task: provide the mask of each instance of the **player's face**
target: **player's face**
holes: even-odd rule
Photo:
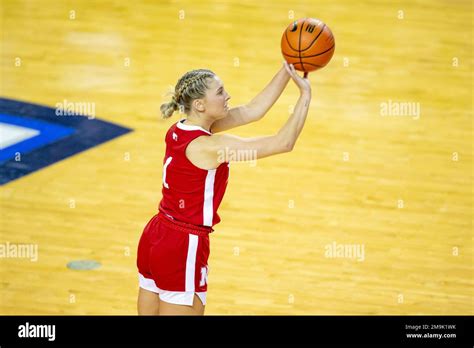
[[[206,113],[216,119],[220,119],[226,116],[229,110],[228,101],[231,97],[224,88],[223,82],[216,76],[209,82],[209,87],[206,93],[205,101]]]

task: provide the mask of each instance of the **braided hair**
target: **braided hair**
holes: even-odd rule
[[[198,69],[187,72],[179,79],[175,87],[175,90],[170,102],[162,104],[160,108],[163,118],[170,118],[176,110],[181,109],[182,112],[188,113],[191,109],[191,104],[193,100],[204,97],[208,88],[208,78],[212,78],[216,75],[212,71],[205,69]]]

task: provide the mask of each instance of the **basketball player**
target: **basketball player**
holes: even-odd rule
[[[158,213],[148,222],[142,234],[138,247],[137,265],[139,272],[138,314],[143,315],[204,315],[206,300],[209,247],[209,234],[213,231],[212,227],[220,221],[217,211],[225,191],[229,172],[229,159],[233,154],[245,151],[256,155],[256,159],[292,151],[305,122],[311,98],[311,88],[309,80],[298,75],[293,66],[285,63],[271,81],[249,104],[233,108],[228,107],[229,96],[220,79],[211,71],[202,69],[190,71],[179,79],[170,103],[162,104],[161,109],[164,118],[170,117],[180,106],[187,117],[172,125],[165,136],[166,150],[164,159],[162,195]],[[263,117],[280,96],[291,77],[301,92],[293,113],[276,135],[248,138],[216,133],[256,121]]]

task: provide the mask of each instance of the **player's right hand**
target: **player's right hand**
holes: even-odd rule
[[[307,78],[302,77],[298,75],[293,65],[294,64],[289,64],[285,61],[284,60],[284,65],[287,71],[290,75],[293,80],[300,90],[301,93],[311,93],[311,85],[309,79]]]

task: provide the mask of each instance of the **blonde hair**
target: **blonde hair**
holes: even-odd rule
[[[181,109],[182,112],[188,113],[191,109],[191,104],[193,100],[204,97],[208,88],[208,78],[212,78],[216,75],[212,71],[205,69],[196,69],[198,70],[193,70],[186,73],[179,79],[175,87],[175,89],[170,102],[162,104],[160,108],[163,118],[170,118],[176,110]]]

